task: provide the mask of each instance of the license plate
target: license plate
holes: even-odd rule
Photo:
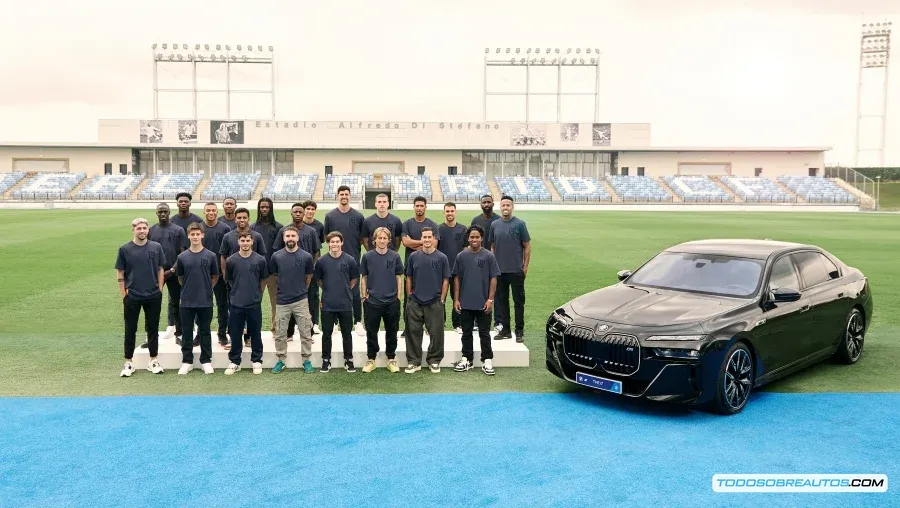
[[[622,382],[620,381],[612,380],[578,372],[576,372],[575,383],[592,388],[617,394],[622,394]]]

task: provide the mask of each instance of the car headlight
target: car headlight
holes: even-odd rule
[[[656,356],[665,358],[682,359],[697,359],[700,355],[700,351],[693,349],[683,349],[661,348],[653,348],[653,351]]]
[[[707,336],[703,335],[659,335],[655,336],[651,336],[646,339],[648,341],[699,341],[703,340]]]

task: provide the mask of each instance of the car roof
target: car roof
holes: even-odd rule
[[[775,254],[804,248],[821,250],[815,246],[804,244],[771,240],[737,239],[709,239],[703,240],[686,242],[670,247],[666,251],[730,256],[757,259],[766,259]]]

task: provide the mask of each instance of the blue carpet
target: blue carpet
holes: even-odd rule
[[[881,494],[725,494],[712,492],[711,479],[714,473],[881,473],[900,481],[900,446],[897,435],[900,394],[757,394],[742,415],[725,417],[593,394],[507,394],[455,395],[105,397],[95,398],[0,398],[0,506],[112,506],[291,505],[320,506],[403,505],[498,506],[767,506],[900,506],[896,486]]]

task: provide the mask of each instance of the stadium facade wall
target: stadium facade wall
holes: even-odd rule
[[[823,151],[770,152],[734,151],[717,151],[651,152],[629,151],[619,153],[618,166],[619,170],[625,167],[629,167],[629,174],[636,175],[638,167],[644,167],[646,176],[690,175],[696,174],[745,176],[750,177],[756,176],[755,168],[762,168],[761,176],[772,179],[783,175],[800,176],[809,176],[809,168],[817,168],[817,176],[822,176],[825,165]],[[723,165],[727,165],[727,173],[717,172]]]
[[[119,174],[119,164],[127,164],[129,171],[132,167],[132,150],[128,148],[66,147],[12,146],[0,147],[0,172],[19,171],[54,171],[55,164],[39,163],[32,163],[32,161],[66,161],[66,172],[85,172],[88,176],[102,174],[106,163],[112,163],[113,174]]]
[[[331,165],[335,174],[358,173],[389,173],[395,167],[399,168],[403,174],[416,175],[418,166],[424,166],[427,175],[446,175],[448,166],[461,167],[462,151],[457,150],[303,150],[294,150],[294,169],[296,173],[315,173],[323,175],[325,166]]]

